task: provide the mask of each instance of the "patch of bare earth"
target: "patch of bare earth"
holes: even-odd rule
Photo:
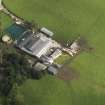
[[[76,79],[80,78],[79,77],[79,72],[74,69],[69,67],[66,67],[61,70],[59,70],[59,73],[57,75],[58,78],[64,80],[64,81],[68,81]]]

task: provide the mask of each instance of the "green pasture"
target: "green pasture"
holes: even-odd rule
[[[38,23],[42,26],[44,26],[55,32],[54,38],[62,43],[66,42],[68,40],[72,41],[80,35],[85,37],[89,42],[89,43],[93,49],[93,51],[89,53],[90,52],[83,52],[79,55],[68,65],[71,69],[71,67],[78,73],[79,77],[75,79],[75,78],[69,81],[65,81],[61,80],[56,77],[48,76],[44,77],[40,80],[39,81],[35,80],[28,80],[24,85],[20,87],[19,91],[23,96],[24,102],[25,100],[26,105],[105,105],[105,44],[105,1],[103,0],[41,0],[43,1],[37,0],[4,0],[4,1],[6,5],[11,11],[24,18],[30,21],[33,20]],[[9,20],[7,18],[4,22]]]
[[[8,16],[1,12],[0,13],[0,17],[1,27],[0,25],[1,29],[5,29],[6,28],[10,25],[11,25],[12,21],[11,20]]]

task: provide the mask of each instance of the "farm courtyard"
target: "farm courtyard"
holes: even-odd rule
[[[43,1],[37,0],[4,0],[4,2],[9,9],[16,14],[21,17],[27,20],[31,21],[33,20],[38,23],[42,26],[44,26],[51,30],[55,33],[54,38],[58,41],[62,43],[67,42],[67,40],[73,41],[74,40],[78,37],[78,35],[82,36],[86,38],[93,49],[91,52],[83,52],[78,55],[72,62],[68,63],[65,68],[69,69],[70,73],[71,78],[67,81],[63,80],[59,78],[47,75],[40,80],[29,80],[25,83],[19,89],[19,93],[21,94],[21,98],[23,98],[26,105],[105,105],[105,44],[105,1],[103,0],[78,0],[80,1],[74,0],[41,0]],[[3,26],[3,28],[6,28],[11,23],[12,23],[10,19],[6,16],[4,14],[0,14]]]

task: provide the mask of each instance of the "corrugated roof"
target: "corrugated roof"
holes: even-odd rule
[[[46,34],[51,37],[55,34],[54,33],[46,28],[44,26],[42,29],[41,27],[41,32],[45,33]]]
[[[51,39],[45,36],[44,35],[43,33],[39,33],[36,35],[31,34],[33,33],[27,34],[29,33],[25,33],[25,35],[18,41],[18,45],[20,48],[24,48],[29,51],[34,55],[38,57],[39,58],[48,51],[52,44],[52,43]]]
[[[52,66],[51,65],[48,69],[48,70],[51,74],[56,75],[58,72],[58,70]]]

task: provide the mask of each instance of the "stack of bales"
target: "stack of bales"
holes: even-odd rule
[[[5,35],[2,37],[2,41],[7,44],[11,44],[12,43],[12,39],[7,35]]]

